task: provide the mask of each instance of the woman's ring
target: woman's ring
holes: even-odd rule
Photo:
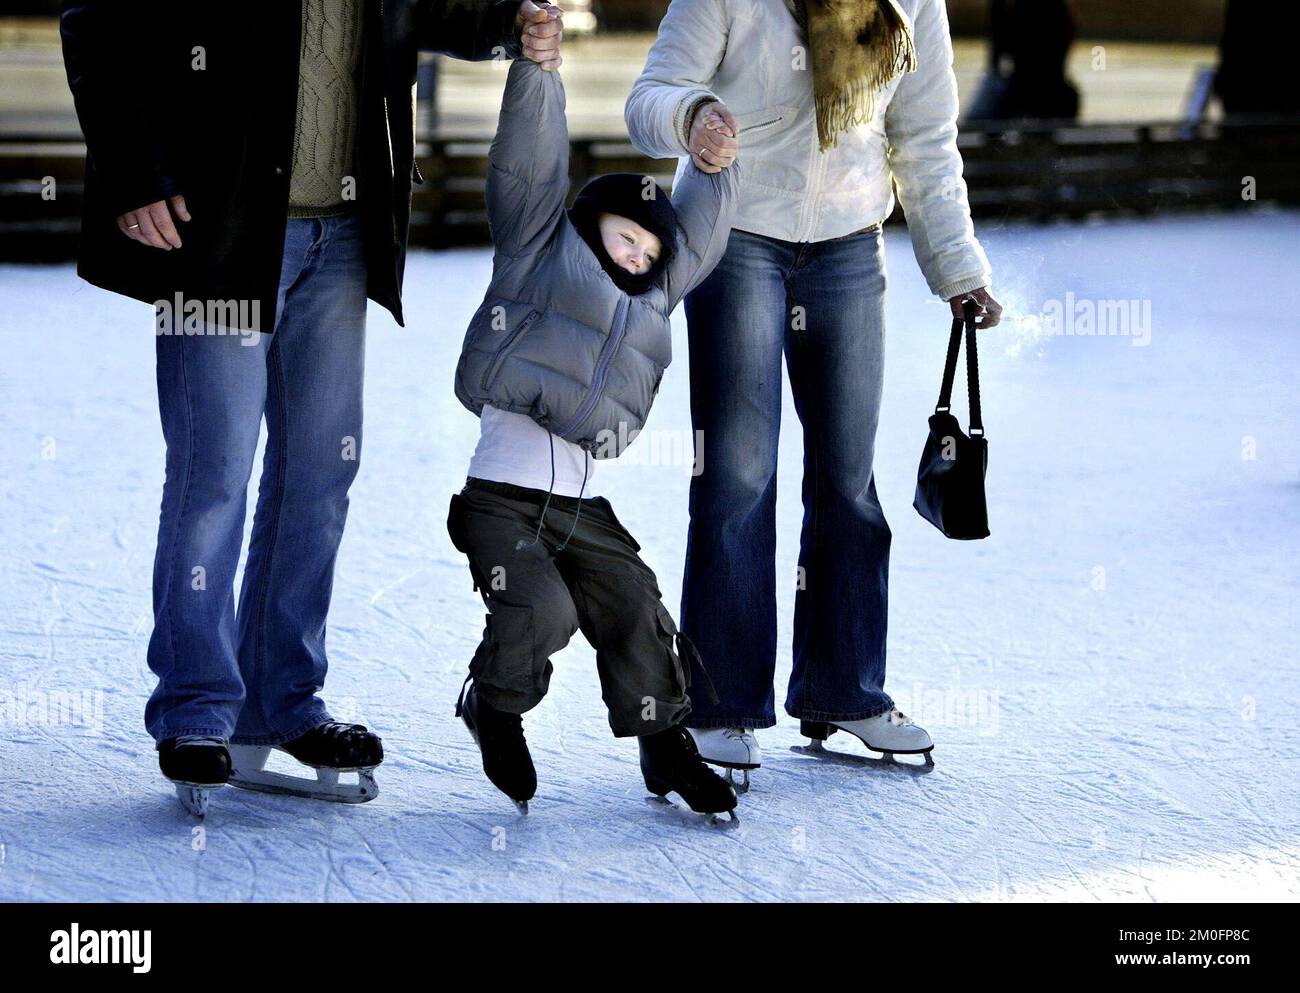
[[[128,225],[128,229],[136,229],[140,227],[141,226],[137,223],[133,224]]]

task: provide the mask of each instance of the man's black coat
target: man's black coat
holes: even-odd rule
[[[301,19],[300,0],[223,0],[219,3],[164,0],[64,0],[61,29],[67,73],[89,152],[78,274],[97,285],[146,302],[175,298],[257,302],[258,331],[273,331],[285,232],[296,118]],[[433,50],[473,61],[520,54],[515,22],[520,0],[366,0],[365,25],[358,77],[359,111],[355,156],[356,192],[363,218],[368,295],[403,321],[400,298],[408,232],[414,162],[413,87],[419,50]],[[127,239],[115,225],[118,214],[182,193],[193,220],[177,224],[184,247],[168,252]]]

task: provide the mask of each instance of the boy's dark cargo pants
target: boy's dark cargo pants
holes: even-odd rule
[[[533,542],[546,493],[535,489],[472,478],[452,499],[447,527],[454,545],[468,557],[473,578],[489,609],[483,638],[469,666],[479,696],[497,710],[521,715],[538,704],[545,695],[552,672],[551,659],[579,628],[596,651],[598,672],[612,730],[617,737],[648,735],[680,723],[691,707],[686,694],[690,671],[679,653],[694,654],[694,647],[681,635],[662,601],[654,572],[637,556],[640,547],[617,519],[604,497],[583,498],[575,530],[562,549],[578,509],[578,498],[552,495],[539,540]]]

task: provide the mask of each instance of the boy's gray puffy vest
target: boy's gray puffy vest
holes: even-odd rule
[[[545,71],[532,61],[519,59],[511,66],[490,156],[486,198],[495,251],[491,285],[469,326],[456,372],[456,394],[464,405],[478,415],[485,404],[530,416],[549,431],[588,450],[596,458],[616,457],[644,424],[671,356],[670,314],[682,297],[707,276],[725,251],[740,182],[739,164],[710,175],[688,165],[671,195],[678,222],[677,245],[658,286],[633,297],[616,287],[566,215],[569,146],[563,86],[558,73]]]

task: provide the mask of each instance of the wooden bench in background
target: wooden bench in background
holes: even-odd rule
[[[1041,222],[1099,216],[1147,216],[1169,211],[1238,209],[1259,202],[1300,207],[1300,120],[1288,118],[1244,121],[1184,122],[1110,125],[1041,122],[963,127],[960,138],[973,214],[985,224],[1021,220]],[[58,262],[75,258],[85,149],[79,136],[58,140],[20,136],[0,141],[0,261]],[[417,160],[425,182],[413,188],[412,245],[438,248],[489,244],[483,195],[489,143],[445,138],[421,143]],[[571,196],[593,175],[619,171],[646,172],[668,187],[676,162],[645,158],[626,142],[577,138],[571,146]],[[47,176],[54,178],[55,199],[43,199]],[[1247,177],[1253,178],[1256,201],[1243,198]]]

